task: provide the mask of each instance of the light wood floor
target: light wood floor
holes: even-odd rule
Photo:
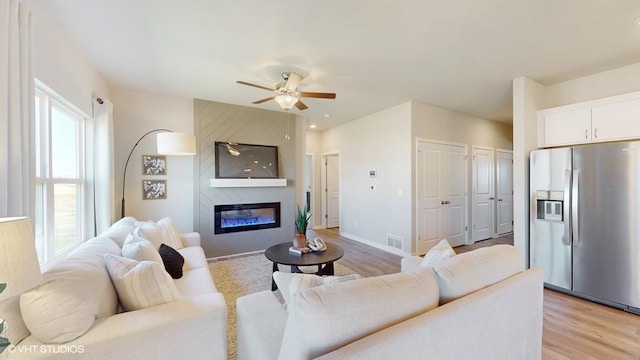
[[[543,323],[543,346],[542,355],[543,359],[555,360],[594,359],[600,360],[619,359],[640,359],[640,316],[571,296],[544,288]],[[320,236],[325,240],[339,244],[345,251],[345,255],[339,262],[364,276],[373,276],[399,272],[401,257],[384,251],[340,236],[338,228],[326,230],[309,231],[309,236]],[[476,248],[501,243],[513,244],[513,237],[509,235],[499,238],[486,240],[467,246],[455,247],[456,253],[466,252]]]

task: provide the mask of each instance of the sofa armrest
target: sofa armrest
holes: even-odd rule
[[[236,303],[237,325],[237,360],[268,360],[277,359],[279,354],[287,318],[287,312],[285,308],[271,291],[267,290],[238,298]]]
[[[420,264],[421,264],[423,260],[423,258],[419,256],[409,256],[402,259],[401,260],[401,272],[405,273],[420,269]]]
[[[542,269],[532,268],[490,286],[356,341],[323,356],[318,359],[388,359],[392,358],[405,359],[476,359],[480,360],[509,359],[541,359],[543,319],[543,280]],[[464,346],[457,346],[460,339],[464,339]]]
[[[181,239],[184,247],[202,246],[201,245],[201,238],[199,233],[197,232],[192,232],[188,233],[181,233],[180,236]]]
[[[140,310],[122,313],[98,319],[86,334],[72,341],[64,344],[65,349],[76,349],[76,352],[52,352],[23,354],[17,352],[11,353],[9,359],[23,359],[25,354],[30,359],[54,359],[58,360],[93,359],[103,360],[114,359],[137,360],[154,359],[227,359],[227,340],[226,327],[227,309],[222,293],[213,293],[191,298],[178,300]],[[24,349],[39,348],[44,345],[39,343],[34,337],[30,336],[18,345]]]

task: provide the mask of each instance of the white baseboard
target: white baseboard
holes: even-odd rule
[[[221,256],[217,257],[207,258],[207,262],[212,262],[231,259],[236,258],[238,258],[250,256],[258,254],[261,254],[265,252],[265,250],[257,250],[259,251],[255,251],[249,252],[236,254]]]
[[[340,235],[347,238],[379,249],[385,251],[404,257],[412,255],[402,250],[398,249],[369,240],[358,236],[343,232],[340,232]]]

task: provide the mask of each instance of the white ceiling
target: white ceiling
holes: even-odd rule
[[[233,0],[229,1],[211,0],[30,0],[48,8],[86,56],[112,87],[280,110],[273,100],[256,106],[250,102],[270,96],[270,92],[234,83],[241,80],[271,87],[281,81],[281,71],[295,71],[305,76],[298,90],[337,93],[337,99],[303,99],[309,110],[291,110],[308,118],[321,129],[361,117],[410,100],[427,103],[488,119],[512,122],[512,79],[525,75],[545,85],[640,62],[640,0],[414,0],[402,1],[380,0]]]

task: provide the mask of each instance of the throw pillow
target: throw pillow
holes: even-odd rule
[[[167,217],[159,220],[157,223],[160,227],[162,229],[165,241],[164,243],[173,248],[177,250],[184,247],[179,233],[174,223],[171,218]]]
[[[123,245],[121,252],[123,257],[139,261],[152,261],[161,264],[163,261],[158,251],[150,241],[143,239],[145,238],[135,237],[131,232],[127,237]]]
[[[180,279],[183,275],[183,266],[185,261],[183,256],[177,251],[171,247],[162,243],[158,251],[163,263],[166,270],[171,276],[174,279]]]
[[[301,291],[314,287],[326,284],[330,284],[353,280],[362,278],[359,274],[353,274],[342,276],[321,276],[310,274],[289,273],[277,271],[272,274],[274,279],[286,304],[288,303],[292,295]]]
[[[493,245],[495,246],[481,248],[455,256],[439,264],[433,268],[438,278],[440,297],[440,304],[444,304],[496,283],[525,270],[525,262],[519,252],[512,245]]]
[[[135,223],[136,227],[140,229],[139,234],[143,237],[150,241],[159,249],[160,244],[164,243],[176,249],[181,249],[183,246],[180,234],[171,219],[166,217],[157,222],[149,221]]]
[[[109,254],[106,254],[105,261],[109,274],[118,294],[123,310],[130,311],[141,309],[156,305],[173,301],[179,298],[177,289],[173,281],[169,275],[160,264],[149,261],[137,261]]]
[[[440,242],[433,247],[425,254],[424,258],[419,266],[428,267],[432,268],[441,262],[447,259],[456,255],[455,252],[446,239],[442,239]]]
[[[159,249],[160,245],[165,242],[163,232],[159,225],[152,222],[145,222],[140,224],[133,232],[134,237],[136,237],[138,242],[144,239],[150,241],[156,249]]]

